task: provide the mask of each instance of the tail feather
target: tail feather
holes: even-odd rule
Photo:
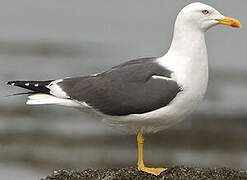
[[[20,93],[16,93],[7,95],[6,97],[14,96],[23,95],[31,95],[36,93],[34,92],[22,92]]]
[[[45,94],[35,93],[37,94],[30,95],[29,94],[28,99],[26,103],[26,104],[31,105],[41,105],[45,104],[56,105],[68,106],[73,107],[82,107],[80,103],[77,103],[77,102],[70,99],[66,99],[53,96],[54,95]]]
[[[48,85],[54,80],[49,80],[47,81],[11,81],[7,82],[7,85],[15,86],[30,90],[34,91],[35,92],[41,93],[48,94],[50,93],[50,89],[46,87],[48,86],[46,85]]]
[[[79,103],[71,99],[67,95],[61,88],[57,83],[58,83],[64,80],[60,79],[55,81],[51,80],[45,81],[11,81],[7,82],[7,85],[15,86],[30,90],[32,91],[30,92],[18,93],[10,95],[9,96],[28,94],[28,99],[26,103],[26,104],[35,105],[47,104],[56,105],[60,105],[74,107],[81,107],[83,106]]]

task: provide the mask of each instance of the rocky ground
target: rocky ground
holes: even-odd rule
[[[169,168],[164,172],[157,176],[138,171],[137,168],[133,167],[118,169],[120,168],[103,169],[99,169],[95,170],[89,169],[81,171],[73,171],[64,170],[54,171],[53,174],[47,176],[41,180],[91,180],[99,179],[110,180],[156,180],[154,179],[161,180],[192,180],[234,180],[247,179],[247,170],[235,170],[227,168],[200,168],[180,166],[180,167],[175,166]]]

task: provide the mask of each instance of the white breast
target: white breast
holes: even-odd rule
[[[173,119],[177,119],[178,122],[183,119],[193,111],[202,100],[206,91],[208,82],[208,63],[207,54],[198,57],[198,59],[192,59],[188,57],[187,58],[183,57],[173,57],[167,58],[171,60],[166,61],[166,57],[159,59],[158,62],[162,65],[172,70],[173,71],[172,78],[174,78],[182,88],[182,90],[167,108],[172,115]],[[174,63],[167,62],[172,60]],[[179,59],[183,58],[183,60]]]

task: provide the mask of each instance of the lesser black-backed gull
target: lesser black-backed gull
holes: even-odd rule
[[[27,104],[51,104],[78,107],[84,110],[90,110],[100,115],[105,123],[113,127],[132,133],[137,134],[138,150],[138,169],[153,174],[158,175],[166,169],[164,168],[149,168],[144,166],[143,159],[143,133],[153,133],[167,128],[182,120],[194,110],[203,98],[208,84],[208,59],[204,33],[214,25],[222,24],[240,28],[241,24],[238,20],[224,16],[212,7],[201,3],[192,3],[182,9],[178,15],[175,24],[173,38],[169,51],[163,57],[143,58],[129,61],[118,66],[116,66],[105,72],[89,76],[67,78],[58,80],[40,81],[10,81],[8,84],[31,90]]]

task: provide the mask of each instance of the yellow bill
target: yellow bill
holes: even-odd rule
[[[222,24],[230,26],[236,28],[241,28],[242,25],[241,24],[238,20],[230,17],[226,17],[223,19],[218,19],[216,20],[220,23],[218,24]]]

